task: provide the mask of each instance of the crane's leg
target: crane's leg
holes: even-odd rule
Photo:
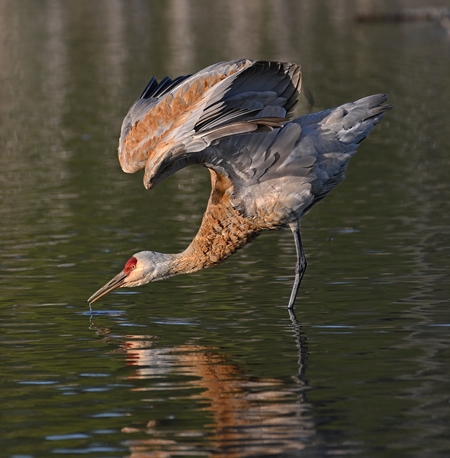
[[[301,282],[307,266],[307,261],[303,249],[301,240],[300,229],[300,224],[298,220],[289,224],[294,237],[295,244],[297,256],[297,260],[295,270],[295,276],[293,288],[291,294],[288,305],[288,309],[291,310],[293,309],[298,290],[300,286]]]

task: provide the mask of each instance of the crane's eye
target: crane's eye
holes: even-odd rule
[[[131,271],[131,270],[135,269],[135,268],[137,264],[137,259],[134,257],[133,257],[129,259],[125,265],[124,269],[124,273],[127,275],[129,275]]]

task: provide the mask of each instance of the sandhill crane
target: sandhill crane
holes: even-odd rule
[[[266,230],[289,227],[293,233],[297,257],[294,282],[287,309],[292,310],[307,263],[300,236],[300,218],[316,203],[325,197],[343,178],[348,162],[358,145],[381,119],[389,106],[385,95],[373,95],[354,102],[289,121],[300,91],[301,73],[298,64],[244,59],[215,64],[193,75],[179,77],[173,80],[167,77],[159,83],[153,78],[140,97],[130,109],[123,122],[118,153],[122,169],[129,174],[145,168],[144,186],[148,189],[182,168],[196,164],[205,166],[210,170],[212,190],[199,230],[189,246],[182,253],[172,254],[144,251],[134,254],[126,263],[123,270],[87,300],[90,304],[118,287],[132,287],[184,273],[192,273],[218,264]]]

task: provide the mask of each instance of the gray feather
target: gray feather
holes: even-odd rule
[[[270,192],[276,193],[279,200],[285,195],[286,207],[297,208],[296,212],[304,212],[313,204],[321,199],[343,180],[345,170],[359,143],[381,119],[385,111],[389,109],[384,95],[375,95],[332,109],[299,118],[272,132],[246,135],[225,139],[207,149],[205,153],[213,167],[218,158],[222,159],[222,167],[233,181],[235,188],[235,199],[240,204],[248,207],[254,195],[263,195],[270,200]],[[247,208],[247,213],[252,211]]]

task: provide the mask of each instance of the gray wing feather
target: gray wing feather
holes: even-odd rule
[[[300,67],[294,64],[277,62],[258,61],[243,71],[234,78],[229,78],[225,84],[217,86],[217,89],[208,101],[208,105],[204,109],[195,126],[196,131],[201,131],[203,127],[220,118],[222,125],[236,119],[236,115],[238,111],[240,121],[248,120],[255,117],[255,113],[259,112],[268,106],[283,107],[284,111],[279,115],[283,118],[290,115],[298,99],[301,81]]]
[[[279,201],[286,197],[286,207],[297,213],[302,213],[326,195],[344,179],[344,173],[350,158],[356,151],[358,145],[382,118],[384,113],[390,106],[385,104],[387,97],[383,95],[374,95],[336,108],[301,117],[272,132],[246,135],[225,139],[206,150],[210,166],[229,175],[235,185],[235,200],[244,202],[244,206],[257,196],[264,195],[270,200],[270,193],[275,193]]]

